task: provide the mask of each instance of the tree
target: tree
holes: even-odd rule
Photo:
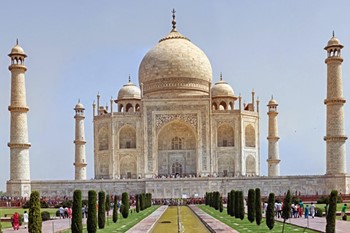
[[[3,233],[2,229],[1,220],[0,223],[0,233]]]
[[[109,216],[109,213],[111,204],[110,199],[110,195],[108,194],[106,195],[105,206],[105,211],[107,212],[107,216]]]
[[[235,206],[236,202],[235,198],[236,200],[235,194],[236,194],[235,190],[231,190],[230,195],[231,203],[231,207],[230,207],[231,209],[230,214],[232,217],[235,216]]]
[[[244,200],[243,191],[239,191],[239,217],[242,221],[244,218],[245,213],[244,209],[245,211]]]
[[[219,211],[222,212],[223,212],[223,203],[222,196],[220,196],[219,199]]]
[[[98,194],[98,225],[99,229],[104,229],[105,223],[106,214],[105,211],[105,199],[106,201],[105,193],[104,191],[100,191]]]
[[[121,211],[123,218],[127,218],[129,214],[130,205],[129,201],[129,197],[127,192],[123,192],[125,193],[122,193],[122,207]]]
[[[139,213],[140,209],[140,195],[138,194],[135,195],[136,203],[136,212]]]
[[[249,189],[248,194],[248,200],[247,204],[248,210],[248,219],[251,223],[254,222],[256,213],[255,208],[255,190],[253,189]]]
[[[230,192],[228,192],[227,195],[227,215],[231,215],[230,212],[231,214],[231,210],[230,206],[231,208],[230,197]]]
[[[268,200],[268,204],[266,212],[266,224],[270,230],[273,229],[275,220],[274,219],[274,213],[275,197],[274,193],[270,193],[269,196]]]
[[[28,228],[29,232],[37,233],[41,233],[42,231],[42,220],[40,210],[40,195],[38,191],[33,191],[30,196],[29,205],[29,219]]]
[[[74,233],[81,233],[83,232],[82,217],[82,195],[81,190],[75,190],[73,196],[72,218],[71,227],[71,232]]]
[[[256,188],[255,191],[255,209],[256,213],[255,216],[257,225],[260,225],[261,223],[262,217],[262,213],[261,196],[261,192],[259,188]]]
[[[90,190],[88,193],[88,210],[87,225],[87,229],[88,233],[96,233],[97,229],[97,213],[96,208],[97,196],[95,191],[94,190]]]
[[[292,200],[291,199],[291,194],[289,189],[285,197],[283,202],[282,213],[282,218],[284,219],[283,224],[282,232],[284,232],[284,225],[287,219],[289,219],[291,210],[291,204]]]
[[[141,209],[140,207],[141,211],[145,209],[145,195],[146,194],[142,193],[140,199],[140,205]]]
[[[116,223],[118,219],[118,199],[117,195],[114,196],[114,200],[113,215],[113,222]]]
[[[326,233],[334,233],[335,231],[335,224],[336,212],[337,198],[338,194],[337,190],[332,190],[329,197],[329,203],[328,210],[326,218],[327,222],[326,227]]]
[[[240,205],[240,197],[238,189],[236,192],[235,190],[235,203],[234,208],[235,208],[234,210],[235,218],[239,218],[240,216],[240,211],[239,213],[240,209],[239,211]]]

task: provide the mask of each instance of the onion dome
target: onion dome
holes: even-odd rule
[[[326,49],[330,47],[336,46],[337,47],[341,47],[342,49],[343,45],[339,42],[341,41],[339,39],[335,37],[334,32],[333,30],[333,35],[332,37],[328,42],[326,47],[324,48]]]
[[[277,106],[278,105],[277,101],[273,98],[273,95],[271,99],[268,103],[268,106],[275,105]]]
[[[130,75],[129,77],[129,81],[127,84],[123,85],[123,87],[119,90],[118,95],[118,100],[127,99],[141,99],[141,92],[139,88],[134,84],[130,81]]]
[[[181,96],[192,95],[209,95],[209,85],[212,80],[212,70],[210,62],[205,53],[188,39],[176,30],[175,11],[173,11],[173,28],[170,33],[159,41],[144,57],[139,67],[139,82],[143,87],[143,94],[155,97],[163,97],[164,94],[169,95],[173,93],[181,93]]]
[[[232,88],[227,82],[222,80],[222,74],[220,74],[220,81],[216,83],[215,84],[211,89],[211,94],[212,98],[217,97],[234,97],[234,92]]]
[[[80,103],[80,99],[79,101],[75,106],[74,110],[85,110],[85,109],[82,103]]]
[[[16,55],[20,55],[26,57],[27,57],[22,47],[20,45],[19,47],[18,40],[17,38],[16,44],[12,49],[10,54],[9,55],[9,56]]]

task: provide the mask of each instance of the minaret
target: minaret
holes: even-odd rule
[[[324,60],[327,65],[327,97],[324,101],[326,108],[327,115],[326,126],[326,136],[323,138],[326,142],[326,175],[346,174],[346,142],[347,138],[344,131],[344,111],[343,106],[346,101],[343,97],[342,74],[341,66],[343,59],[341,56],[341,50],[343,46],[335,36],[333,31],[333,37],[328,42],[327,46],[324,48],[327,52],[327,58]]]
[[[279,141],[278,132],[278,127],[277,116],[278,114],[277,109],[278,103],[272,97],[267,106],[268,106],[268,113],[267,113],[269,118],[268,131],[268,138],[267,136],[268,142],[268,176],[279,176],[280,174],[280,170],[279,165],[280,161],[279,156],[279,152],[278,139]]]
[[[26,101],[25,72],[28,70],[24,64],[24,61],[27,56],[22,48],[18,44],[18,39],[17,44],[13,47],[9,56],[11,59],[11,64],[9,67],[11,74],[11,97],[10,104],[8,108],[11,114],[10,139],[8,146],[10,149],[10,179],[7,183],[7,189],[8,195],[25,197],[29,196],[31,192],[30,179],[30,172],[29,149],[31,145],[28,141],[27,113],[29,110]]]
[[[75,138],[74,142],[75,146],[75,164],[74,162],[75,170],[75,180],[86,180],[86,168],[87,164],[86,161],[85,148],[86,140],[85,142],[84,123],[84,118],[85,120],[84,111],[85,109],[83,105],[79,101],[76,105],[74,109],[75,111]]]

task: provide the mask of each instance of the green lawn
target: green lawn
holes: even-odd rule
[[[29,210],[28,209],[18,208],[0,208],[0,216],[3,217],[4,217],[5,214],[15,214],[13,213],[17,212],[22,215],[23,215],[24,211],[27,211],[27,214]],[[44,208],[40,210],[49,212],[51,217],[54,217],[58,209],[54,208]],[[2,222],[2,227],[3,229],[7,228],[11,228],[12,227],[10,222]]]
[[[203,205],[199,205],[197,206],[210,215],[241,233],[260,233],[267,232],[271,233],[274,232],[278,232],[278,233],[282,232],[282,225],[284,225],[280,222],[275,221],[275,225],[273,229],[270,231],[268,227],[266,225],[265,219],[263,219],[259,227],[255,222],[251,223],[248,221],[247,216],[242,220],[227,215],[227,211],[224,207],[224,211],[220,213],[220,212],[208,206]],[[308,232],[306,233],[317,232],[288,224],[285,224],[285,232]]]
[[[121,233],[125,232],[138,223],[143,219],[149,215],[156,210],[159,206],[151,206],[145,210],[138,213],[134,213],[130,214],[129,215],[127,219],[123,219],[120,213],[118,216],[118,221],[114,224],[111,217],[108,218],[108,225],[106,220],[105,228],[103,229],[97,229],[97,232],[112,233]],[[86,228],[86,224],[84,227],[83,233],[87,232]],[[64,231],[64,233],[69,233],[71,232],[70,228],[69,230]]]

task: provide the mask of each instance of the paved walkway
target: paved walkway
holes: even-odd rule
[[[304,218],[292,218],[287,220],[286,222],[295,225],[302,227],[304,227],[315,230],[321,232],[325,232],[326,224],[326,218],[324,217],[317,217],[313,218],[309,218],[308,220]],[[350,222],[346,221],[336,220],[336,233],[349,233],[350,231]],[[280,218],[275,220],[279,221],[283,222],[283,218]]]
[[[164,205],[162,206],[161,206],[150,215],[145,218],[140,222],[126,232],[127,233],[148,233],[152,229],[154,225],[160,217],[165,211],[165,210],[169,207]]]
[[[60,232],[64,230],[70,229],[71,219],[66,219],[68,218],[64,219],[59,219],[47,221],[44,221],[42,224],[42,232],[45,233],[55,233]],[[29,229],[25,229],[23,225],[22,225],[19,230],[13,230],[13,228],[4,229],[3,232],[10,232],[23,233],[27,233]],[[83,223],[87,222],[86,221],[86,219],[87,218],[83,219]]]
[[[202,219],[203,223],[204,223],[210,227],[214,232],[221,233],[236,233],[238,232],[227,225],[209,215],[195,205],[189,205],[189,206],[195,213],[198,217]]]

